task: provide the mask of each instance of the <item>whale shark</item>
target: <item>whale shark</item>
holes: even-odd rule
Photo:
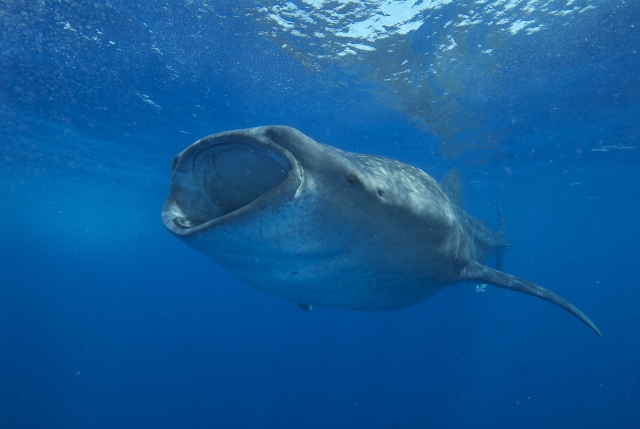
[[[488,284],[544,299],[570,312],[601,336],[595,324],[577,308],[554,292],[527,280],[502,272],[502,254],[510,246],[505,237],[505,221],[500,208],[498,232],[465,212],[462,206],[460,173],[453,169],[440,183],[420,169],[398,161],[379,156],[347,152],[315,141],[294,128],[283,126],[266,126],[218,133],[197,140],[173,159],[169,195],[162,209],[163,223],[168,230],[187,244],[209,257],[242,281],[269,294],[297,303],[304,311],[319,306],[341,309],[373,311],[396,310],[419,303],[451,285],[464,282]],[[492,256],[496,257],[496,269],[482,263]]]

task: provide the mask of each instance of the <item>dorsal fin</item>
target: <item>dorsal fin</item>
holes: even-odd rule
[[[441,182],[441,186],[444,192],[452,203],[457,206],[461,208],[462,206],[462,187],[459,170],[453,169],[448,172],[444,177]]]

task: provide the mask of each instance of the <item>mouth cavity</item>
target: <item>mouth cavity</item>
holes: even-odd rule
[[[299,169],[294,157],[282,147],[258,142],[225,142],[210,144],[201,149],[205,141],[201,141],[189,148],[181,155],[175,168],[172,180],[171,194],[163,210],[163,216],[167,225],[169,220],[178,230],[187,230],[230,214],[250,205],[282,184]]]

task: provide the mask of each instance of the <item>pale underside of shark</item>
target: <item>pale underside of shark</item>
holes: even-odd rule
[[[347,152],[319,143],[290,127],[270,126],[214,134],[201,139],[176,156],[173,162],[170,194],[163,208],[162,216],[165,227],[189,245],[208,256],[241,280],[265,292],[300,304],[303,309],[310,309],[312,305],[354,310],[393,310],[413,305],[435,294],[447,286],[462,282],[481,282],[539,297],[560,306],[580,319],[600,335],[599,329],[581,311],[556,294],[536,284],[482,264],[488,258],[497,255],[497,268],[501,269],[502,252],[510,246],[504,238],[504,222],[501,214],[499,233],[494,232],[462,209],[458,171],[450,172],[440,184],[421,169],[384,157]]]

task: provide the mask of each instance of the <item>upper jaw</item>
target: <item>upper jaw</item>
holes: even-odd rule
[[[242,131],[233,131],[205,137],[187,148],[174,159],[170,194],[163,207],[162,216],[165,227],[175,234],[184,236],[193,234],[246,214],[275,198],[291,198],[303,182],[304,171],[298,160],[286,149],[263,136],[250,134]]]

